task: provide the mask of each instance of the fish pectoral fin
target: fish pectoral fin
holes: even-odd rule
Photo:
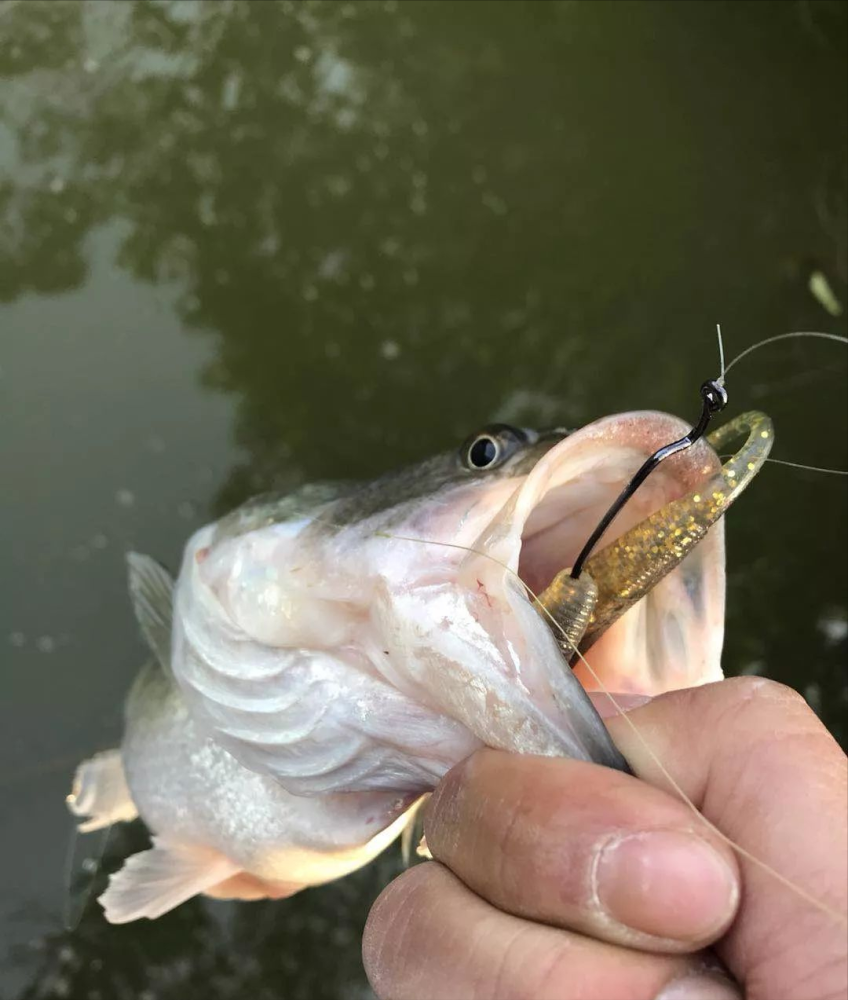
[[[138,813],[127,786],[120,749],[111,749],[97,754],[79,765],[75,774],[71,792],[66,801],[71,812],[77,817],[87,817],[78,826],[79,832],[86,833],[107,827],[117,822],[134,820]]]
[[[127,556],[129,588],[135,615],[145,639],[160,664],[167,673],[171,672],[170,654],[173,617],[173,601],[174,581],[170,574],[151,557],[130,551]]]
[[[199,845],[181,843],[153,837],[153,848],[128,857],[120,871],[110,877],[108,888],[99,898],[108,921],[114,924],[123,923],[144,917],[155,919],[191,898],[232,877],[242,869],[215,849]]]

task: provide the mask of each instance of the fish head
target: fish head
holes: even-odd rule
[[[635,412],[607,417],[576,431],[537,431],[500,425],[486,426],[457,449],[365,484],[313,489],[293,498],[263,498],[197,533],[188,543],[177,587],[173,653],[174,674],[192,706],[213,732],[248,768],[271,771],[289,789],[303,794],[379,787],[426,790],[458,759],[482,744],[523,752],[570,756],[622,766],[586,689],[649,695],[719,679],[724,611],[724,541],[720,520],[635,603],[603,630],[574,673],[556,632],[532,599],[571,564],[606,510],[650,454],[687,433],[689,426],[665,413]],[[722,471],[716,452],[703,440],[659,466],[625,506],[598,544],[600,552],[656,513],[671,508]]]
[[[688,433],[689,426],[677,418],[654,412],[633,412],[606,417],[574,432],[488,427],[469,438],[451,459],[463,471],[448,478],[439,491],[383,514],[378,534],[385,544],[379,548],[383,635],[393,663],[402,664],[397,683],[414,682],[416,696],[463,720],[484,743],[530,752],[561,753],[602,761],[610,759],[605,735],[573,678],[577,676],[584,691],[647,696],[720,679],[725,597],[724,527],[719,519],[692,550],[662,574],[635,604],[594,635],[592,647],[576,654],[564,644],[551,618],[540,612],[538,599],[556,576],[568,570],[605,512],[651,453]],[[658,467],[625,506],[598,544],[601,554],[613,542],[687,497],[722,470],[716,452],[703,440]],[[613,597],[606,589],[596,613],[604,617],[603,602]]]

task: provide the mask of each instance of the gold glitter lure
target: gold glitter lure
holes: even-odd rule
[[[701,388],[703,409],[700,421],[687,436],[655,452],[637,472],[598,524],[572,568],[561,571],[538,598],[542,606],[564,630],[564,648],[571,661],[576,647],[583,653],[619,618],[658,584],[707,533],[755,476],[767,458],[774,440],[771,418],[758,411],[746,412],[706,437],[711,446],[717,451],[745,433],[743,445],[720,469],[689,495],[671,502],[629,530],[602,551],[591,557],[592,549],[631,496],[661,462],[694,444],[704,433],[712,415],[725,407],[727,395],[719,381],[708,381]]]

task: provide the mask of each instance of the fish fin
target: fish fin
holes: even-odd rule
[[[408,868],[411,863],[411,858],[413,839],[412,829],[414,824],[411,824],[403,828],[400,841],[402,861],[404,868]]]
[[[402,831],[400,840],[402,859],[404,867],[409,867],[412,863],[412,852],[416,839],[424,840],[423,833],[423,817],[422,808],[431,797],[427,793],[417,800],[407,813],[408,821]]]
[[[287,898],[307,887],[304,883],[288,883],[265,881],[247,872],[241,871],[234,876],[206,890],[205,895],[218,899],[236,899],[246,901],[253,901],[263,899],[280,899]]]
[[[161,665],[167,673],[171,673],[170,653],[173,616],[173,601],[174,581],[170,574],[151,557],[131,551],[127,556],[129,588],[135,614],[145,640]]]
[[[129,857],[119,871],[111,876],[106,890],[99,898],[107,920],[114,924],[124,923],[144,917],[155,919],[196,895],[230,878],[240,871],[239,867],[215,849],[203,846],[176,842],[154,837],[152,848]]]
[[[127,786],[120,749],[112,749],[97,754],[79,765],[75,774],[71,792],[66,801],[71,812],[77,817],[86,817],[78,826],[79,833],[87,833],[107,827],[116,822],[129,821],[136,818],[138,813]]]

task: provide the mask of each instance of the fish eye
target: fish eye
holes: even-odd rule
[[[460,454],[464,465],[472,471],[490,469],[501,464],[512,455],[519,446],[528,440],[527,435],[519,429],[504,425],[494,425],[485,428],[470,438],[463,446]]]
[[[482,469],[489,467],[495,463],[499,457],[500,449],[497,441],[487,435],[482,435],[473,442],[468,450],[468,461],[469,465],[475,468]]]

